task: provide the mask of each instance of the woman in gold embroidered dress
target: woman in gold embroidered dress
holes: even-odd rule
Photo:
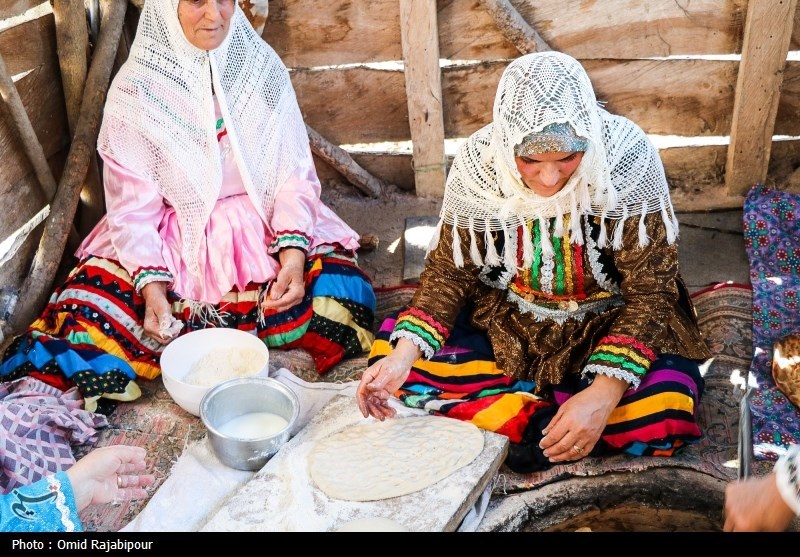
[[[679,271],[677,243],[678,229],[661,160],[644,132],[632,121],[605,111],[597,102],[588,74],[576,60],[560,52],[528,54],[512,62],[501,77],[494,105],[493,122],[471,135],[460,149],[449,172],[439,224],[419,286],[409,307],[384,323],[358,387],[357,401],[364,416],[382,420],[397,413],[390,403],[395,396],[406,405],[466,421],[508,436],[511,442],[507,463],[513,471],[527,472],[612,451],[665,456],[703,436],[695,420],[704,385],[698,363],[711,356],[698,329],[692,304]]]

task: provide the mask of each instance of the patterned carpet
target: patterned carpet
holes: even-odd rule
[[[715,357],[705,374],[706,392],[702,401],[700,422],[707,437],[673,458],[613,456],[600,459],[588,458],[574,464],[555,467],[547,471],[523,475],[515,474],[503,466],[496,492],[511,493],[530,489],[570,476],[589,476],[615,471],[636,471],[659,466],[675,466],[695,469],[721,479],[736,479],[736,469],[739,401],[744,391],[735,381],[746,373],[752,356],[751,326],[752,322],[752,293],[748,285],[717,285],[694,295],[700,326]],[[142,385],[143,396],[133,403],[121,403],[110,417],[111,426],[101,432],[98,446],[127,443],[146,447],[157,477],[156,488],[164,480],[188,443],[203,438],[204,429],[199,419],[186,413],[171,401],[160,379]],[[341,363],[323,377],[315,372],[311,358],[301,351],[271,352],[270,369],[285,367],[306,381],[342,382],[357,379],[366,366],[367,355]],[[135,517],[148,501],[144,500],[122,504],[88,508],[81,516],[87,531],[117,531]],[[377,324],[388,314],[402,308],[413,296],[414,286],[380,289],[378,293]]]

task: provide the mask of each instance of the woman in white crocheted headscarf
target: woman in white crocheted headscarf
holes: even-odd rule
[[[152,379],[160,374],[159,355],[166,343],[185,332],[209,326],[237,328],[257,335],[272,348],[304,348],[312,354],[319,374],[328,370],[343,358],[367,351],[371,345],[375,296],[369,279],[357,263],[358,235],[320,200],[320,188],[305,127],[287,70],[273,49],[257,35],[235,0],[146,0],[128,58],[111,84],[97,146],[103,161],[107,213],[76,253],[81,261],[53,297],[42,318],[8,348],[0,372],[5,381],[32,372],[61,387],[77,384],[90,409],[99,396],[129,401],[140,394],[135,378]]]
[[[362,414],[380,419],[396,415],[388,400],[395,395],[406,405],[466,421],[510,437],[507,465],[516,472],[532,471],[612,450],[639,455],[667,455],[702,436],[695,419],[704,384],[697,363],[711,356],[697,328],[694,310],[678,270],[677,225],[659,155],[639,126],[600,107],[585,69],[575,60],[559,52],[528,54],[511,63],[500,78],[491,123],[470,136],[456,155],[447,180],[440,221],[419,286],[408,309],[382,326],[356,394]]]

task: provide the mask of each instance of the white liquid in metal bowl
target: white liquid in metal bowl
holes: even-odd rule
[[[251,412],[234,418],[215,428],[225,435],[237,438],[252,439],[268,436],[278,432],[287,427],[288,421],[284,418],[273,413],[265,412]]]

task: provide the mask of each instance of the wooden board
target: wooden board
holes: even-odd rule
[[[785,135],[796,136],[800,135],[800,62],[796,61],[787,61],[783,73],[783,80],[777,115],[776,114],[774,134]]]
[[[785,0],[776,4],[757,2],[752,2],[748,8],[741,63],[737,81],[731,133],[731,142],[728,152],[725,181],[730,195],[745,195],[754,183],[762,183],[766,179],[769,162],[771,142],[780,101],[783,76],[792,29],[797,0]]]
[[[48,0],[3,0],[0,3],[0,20],[10,19],[11,18],[20,16],[27,11],[41,5]]]
[[[640,0],[618,0],[613,3],[581,0],[511,0],[524,19],[554,48],[580,58],[625,59],[675,55],[738,53],[741,47],[742,23],[747,0],[694,0],[690,2],[648,2]],[[313,67],[401,60],[402,56],[400,39],[399,4],[396,0],[375,0],[365,3],[330,0],[269,0],[269,20],[262,36],[272,45],[290,67]],[[504,39],[490,15],[474,0],[437,0],[440,54],[447,60],[490,60],[514,58],[520,53]]]
[[[584,64],[596,90],[597,99],[605,102],[608,110],[632,119],[648,133],[685,136],[724,136],[729,134],[738,62],[726,60],[637,60],[631,61],[585,60]],[[310,126],[337,145],[411,140],[411,135],[403,72],[362,67],[354,68],[292,71],[292,79],[304,117]],[[465,137],[490,121],[497,84],[508,60],[444,68],[442,72],[442,106],[446,139]],[[786,123],[782,129],[800,131],[800,122],[795,119]],[[798,102],[788,97],[783,102],[790,111]]]
[[[47,16],[0,33],[0,49],[12,74],[30,71],[14,83],[46,156],[54,167],[53,157],[68,146],[69,135],[59,69],[55,51],[55,36],[52,16]],[[41,209],[40,199],[25,193],[30,185],[38,189],[33,169],[24,151],[12,119],[0,100],[0,201],[2,207],[14,207],[0,221],[0,241],[4,240],[8,234],[22,226],[29,218]],[[4,53],[13,49],[12,40],[20,41],[17,48],[36,45],[29,54],[37,53],[35,57],[10,56],[6,58]],[[55,174],[57,180],[60,175],[60,167]]]
[[[442,115],[442,96],[435,0],[400,0],[405,86],[413,151],[416,195],[439,198],[443,195],[445,180],[444,127]]]
[[[414,532],[456,531],[463,519],[495,476],[508,451],[508,437],[485,431],[484,450],[473,462],[425,489],[408,495],[370,502],[357,502],[332,499],[315,486],[308,473],[307,457],[315,442],[344,428],[364,421],[352,397],[337,395],[258,472],[232,496],[223,505],[201,528],[200,532],[253,531],[334,531],[347,522],[363,518],[378,517],[390,518]]]
[[[738,64],[732,61],[718,60],[633,60],[624,62],[604,60],[581,60],[595,88],[597,98],[605,103],[608,110],[632,119],[648,133],[656,134],[690,136],[727,135],[730,130],[730,114],[733,105],[734,89]],[[500,77],[507,64],[503,61],[448,68],[443,73],[443,89],[446,137],[460,137],[465,136],[491,121],[494,98]]]

